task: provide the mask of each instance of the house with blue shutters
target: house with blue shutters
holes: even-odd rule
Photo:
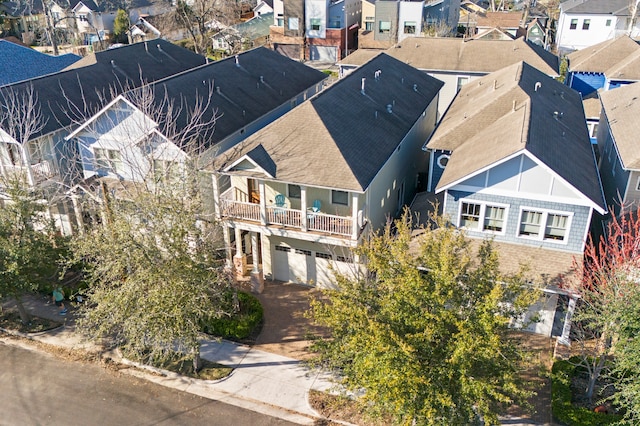
[[[497,242],[579,254],[583,252],[593,213],[603,214],[607,211],[593,151],[584,123],[585,119],[579,94],[525,63],[521,62],[481,78],[463,87],[425,147],[430,155],[429,188],[444,195],[443,211],[455,226],[463,228],[471,238],[490,238]]]

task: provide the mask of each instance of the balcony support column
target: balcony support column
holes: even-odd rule
[[[225,267],[229,270],[231,270],[233,265],[232,260],[231,244],[229,227],[225,225],[226,226],[222,226],[224,243],[225,249]]]
[[[235,232],[235,246],[236,252],[233,258],[233,262],[235,270],[236,275],[236,279],[240,279],[245,276],[246,272],[247,261],[246,254],[243,253],[242,248],[242,234],[240,228],[234,228]]]
[[[220,197],[218,181],[217,175],[214,173],[211,174],[214,203],[214,215],[215,219],[219,221],[221,217],[220,206]]]
[[[259,249],[258,251],[259,238],[257,232],[251,231],[251,243],[252,249],[253,267],[251,273],[252,292],[257,293],[262,293],[264,289],[264,279],[262,270],[260,268]]]
[[[358,237],[359,226],[358,221],[358,203],[359,197],[357,193],[352,193],[352,239],[356,240]]]
[[[301,216],[301,230],[305,232],[306,232],[308,228],[307,205],[307,201],[306,186],[300,186],[301,192],[301,208],[300,206],[301,212],[300,211]]]
[[[266,199],[265,192],[266,194],[265,188],[265,184],[263,180],[259,180],[260,205],[260,221],[263,226],[267,224],[266,205]]]

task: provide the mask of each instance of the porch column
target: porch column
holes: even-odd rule
[[[217,221],[219,221],[221,217],[220,206],[220,196],[217,175],[214,173],[211,174],[213,192],[214,206],[214,216]]]
[[[252,249],[253,267],[251,273],[252,292],[257,293],[261,293],[264,289],[264,282],[263,273],[260,267],[259,251],[258,248],[259,241],[257,232],[251,232],[251,243]]]
[[[358,223],[358,202],[359,198],[357,193],[352,193],[352,239],[356,240],[358,237],[359,226]]]
[[[300,186],[301,194],[301,208],[300,206],[301,212],[301,229],[306,232],[308,228],[307,207],[306,186]]]
[[[31,168],[30,160],[30,156],[26,145],[19,144],[19,148],[21,152],[22,160],[26,169],[27,173],[27,179],[30,186],[34,186],[35,185],[35,181],[32,169]]]
[[[80,235],[84,235],[84,223],[82,213],[79,202],[78,201],[78,197],[76,194],[72,194],[71,197],[74,213],[77,224],[77,228],[78,232]]]
[[[266,206],[265,185],[263,180],[259,180],[258,185],[259,185],[260,201],[260,217],[261,225],[267,225]]]
[[[229,270],[231,270],[233,263],[232,265],[232,260],[231,245],[229,227],[225,226],[222,227],[223,233],[223,235],[225,251],[226,256],[225,257],[225,267]]]
[[[571,342],[570,341],[571,319],[575,310],[576,303],[577,297],[570,295],[567,310],[565,317],[562,334],[558,340],[558,343],[566,346],[570,346]]]
[[[235,240],[236,252],[233,258],[233,262],[236,274],[236,278],[239,279],[245,276],[247,263],[246,254],[243,253],[242,248],[242,234],[240,228],[234,228],[235,232]]]

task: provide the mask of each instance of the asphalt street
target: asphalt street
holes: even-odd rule
[[[294,425],[286,421],[165,387],[119,372],[108,370],[98,365],[67,361],[45,353],[25,349],[0,342],[0,425],[45,425],[50,426],[99,425],[250,425],[255,426]]]

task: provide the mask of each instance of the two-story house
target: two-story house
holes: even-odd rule
[[[579,50],[617,37],[621,35],[626,34],[632,37],[637,37],[640,33],[640,28],[630,12],[633,2],[626,0],[568,0],[560,3],[560,12],[558,20],[556,42],[559,54],[565,54],[575,50]]]
[[[492,72],[521,61],[525,61],[547,75],[554,77],[559,75],[559,62],[557,57],[541,47],[525,41],[521,38],[514,40],[465,40],[454,38],[422,38],[407,39],[386,51],[390,56],[415,67],[444,82],[444,86],[440,93],[438,110],[440,118],[444,113],[458,92],[464,85]],[[380,52],[360,49],[339,63],[340,76],[344,76]]]
[[[237,268],[242,269],[248,260],[246,253],[250,253],[251,277],[258,286],[264,274],[274,280],[330,287],[334,279],[334,271],[348,273],[355,268],[352,250],[368,232],[378,229],[402,211],[403,206],[411,201],[417,189],[425,184],[418,179],[427,166],[427,158],[420,148],[436,125],[438,91],[443,83],[387,55],[381,54],[348,76],[256,133],[217,159],[215,169],[218,175],[215,187],[217,211],[224,227],[227,246],[236,248],[229,254]]]
[[[444,194],[444,211],[456,226],[466,229],[469,236],[477,238],[491,238],[498,242],[582,254],[593,212],[605,213],[606,209],[594,155],[584,123],[584,115],[579,94],[522,61],[486,76],[465,86],[459,93],[426,146],[430,154],[429,188]]]
[[[607,203],[611,210],[611,214],[618,216],[623,213],[632,209],[636,209],[640,201],[640,153],[638,149],[636,120],[640,111],[640,83],[634,83],[617,89],[601,93],[602,113],[597,137],[600,154],[599,167]]]
[[[360,0],[274,0],[274,24],[270,29],[270,39],[274,49],[279,53],[297,60],[307,60],[334,63],[339,59],[345,57],[348,50],[356,48],[357,40],[357,29],[359,25],[361,15]]]
[[[225,151],[322,90],[326,74],[261,47],[226,59],[203,65],[125,93],[119,96],[83,124],[67,135],[65,139],[77,147],[82,178],[89,182],[99,178],[118,190],[117,184],[127,185],[131,182],[153,184],[158,177],[167,174],[181,175],[188,159],[203,166],[211,162],[215,156]],[[211,177],[203,177],[202,187],[209,188],[205,195],[211,195]]]

